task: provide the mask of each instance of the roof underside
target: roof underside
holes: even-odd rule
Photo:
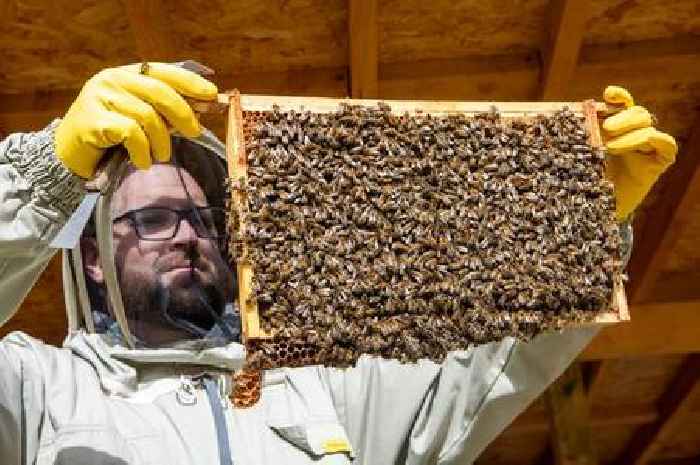
[[[102,68],[144,60],[176,61],[193,58],[215,69],[220,90],[238,87],[243,93],[396,99],[526,101],[599,99],[606,84],[624,85],[658,117],[658,127],[679,139],[679,162],[662,178],[646,201],[635,222],[635,248],[629,271],[628,293],[632,323],[604,330],[573,369],[582,379],[586,405],[572,421],[590,434],[592,445],[579,447],[577,455],[594,454],[602,463],[697,463],[700,456],[700,371],[697,353],[700,348],[700,256],[700,187],[696,181],[700,150],[700,4],[695,0],[668,2],[649,0],[597,0],[586,2],[568,0],[500,1],[399,0],[375,1],[318,0],[240,1],[235,5],[222,1],[157,2],[79,0],[59,3],[42,0],[13,0],[0,5],[4,31],[0,39],[0,135],[40,128],[63,113],[87,78]],[[565,410],[550,392],[528,409],[478,459],[481,465],[525,465],[565,461],[559,452],[568,439],[549,424]],[[14,319],[2,331],[21,329],[57,345],[65,333],[59,259],[53,261]],[[208,116],[204,122],[223,136],[225,118]]]

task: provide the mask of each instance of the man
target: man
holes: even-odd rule
[[[249,409],[234,409],[226,396],[231,392],[231,371],[240,367],[245,354],[233,333],[232,283],[226,281],[214,210],[219,194],[207,192],[206,176],[196,171],[218,157],[223,149],[201,128],[183,96],[206,100],[215,98],[217,87],[197,75],[167,64],[106,69],[88,81],[64,118],[40,132],[12,135],[0,145],[0,218],[1,322],[12,315],[54,252],[48,246],[84,194],[83,181],[92,177],[107,148],[122,143],[135,167],[119,177],[106,220],[98,214],[95,237],[88,232],[66,266],[66,301],[72,330],[60,350],[17,332],[0,342],[0,450],[4,463],[229,464],[296,463],[471,463],[497,434],[572,362],[597,331],[587,328],[542,336],[525,345],[510,339],[451,354],[441,366],[427,361],[403,365],[395,361],[363,357],[354,368],[344,370],[320,367],[266,371],[261,401]],[[651,117],[621,88],[608,88],[605,99],[629,108],[604,122],[609,147],[608,173],[616,186],[619,221],[626,220],[661,173],[674,161],[676,149],[673,139],[651,127]],[[168,125],[181,134],[170,139]]]
[[[159,163],[146,170],[139,170],[131,166],[120,180],[111,201],[111,217],[113,226],[114,272],[118,278],[123,305],[130,332],[142,347],[170,347],[192,339],[213,338],[213,329],[222,337],[227,336],[228,340],[209,341],[211,345],[223,345],[238,338],[240,325],[232,308],[235,299],[234,274],[227,266],[225,244],[225,173],[223,161],[196,143],[178,137],[173,139],[174,155],[172,163]],[[81,253],[90,303],[81,301],[80,307],[91,309],[93,322],[100,331],[121,339],[123,335],[115,319],[115,309],[105,284],[105,269],[111,262],[101,258],[99,245],[94,233],[87,233],[82,241]],[[209,186],[208,195],[199,183]]]

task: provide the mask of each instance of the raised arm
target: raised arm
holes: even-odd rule
[[[54,154],[54,134],[57,123],[55,122],[45,129],[34,133],[13,134],[0,143],[0,325],[8,320],[14,313],[56,251],[47,246],[83,197],[83,181],[64,167]]]
[[[139,168],[148,168],[152,162],[169,160],[171,151],[169,129],[173,128],[185,136],[196,137],[201,129],[193,111],[182,96],[203,100],[214,99],[217,94],[217,86],[192,72],[169,64],[153,63],[145,66],[133,65],[103,70],[88,80],[64,117],[40,132],[12,135],[0,144],[0,324],[6,322],[14,313],[56,251],[47,246],[84,196],[83,181],[92,177],[106,149],[120,143],[125,147],[132,162]]]

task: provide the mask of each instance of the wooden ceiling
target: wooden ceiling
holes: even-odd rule
[[[570,463],[577,459],[612,464],[687,464],[700,462],[700,252],[700,171],[700,3],[696,0],[663,1],[651,0],[504,0],[499,2],[439,0],[292,0],[190,1],[186,2],[77,0],[73,1],[7,0],[0,3],[0,57],[0,135],[37,129],[63,114],[85,80],[101,68],[139,61],[195,59],[216,69],[220,90],[236,87],[247,93],[374,98],[518,101],[599,99],[606,84],[623,84],[656,115],[659,127],[677,137],[680,147],[678,162],[659,182],[636,217],[634,253],[629,268],[628,293],[632,322],[604,329],[562,380],[517,419],[479,458],[480,465]],[[66,328],[60,285],[60,261],[54,260],[14,319],[2,331],[20,329],[59,345]],[[207,117],[205,123],[223,135],[223,118]]]

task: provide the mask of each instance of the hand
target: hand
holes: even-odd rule
[[[186,137],[197,137],[202,131],[193,111],[182,96],[203,100],[215,99],[218,91],[213,83],[192,72],[173,65],[158,63],[149,63],[144,66],[137,64],[103,70],[87,81],[55,132],[55,145],[56,155],[69,170],[84,178],[93,178],[98,164],[106,149],[123,143],[133,164],[138,168],[145,169],[151,166],[152,160],[168,161],[172,155],[168,124]]]
[[[660,175],[675,161],[677,146],[674,138],[654,128],[652,117],[645,108],[635,105],[632,97],[627,90],[616,86],[608,86],[604,93],[604,100],[610,105],[620,105],[626,109],[605,119],[602,125],[604,141],[608,152],[606,175],[615,185],[616,205],[616,215],[619,222],[625,221],[643,200]]]

